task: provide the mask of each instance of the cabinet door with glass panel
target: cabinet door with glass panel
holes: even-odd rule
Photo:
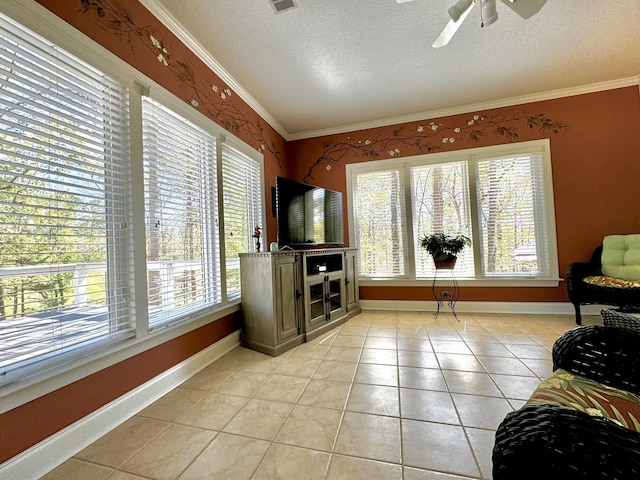
[[[313,331],[334,320],[344,317],[346,313],[346,299],[344,287],[343,254],[308,256],[305,260],[305,307],[306,333]]]
[[[328,322],[344,316],[346,312],[344,301],[345,297],[344,292],[344,277],[342,272],[335,272],[324,275],[317,275],[307,279],[306,286],[306,309],[307,333]]]

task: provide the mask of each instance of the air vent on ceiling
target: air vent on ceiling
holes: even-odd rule
[[[296,7],[294,0],[270,0],[277,14],[282,12],[293,8]]]

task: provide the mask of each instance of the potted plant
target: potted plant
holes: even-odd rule
[[[463,250],[465,246],[471,245],[471,241],[467,236],[459,234],[454,236],[441,233],[434,233],[436,234],[424,235],[419,238],[419,245],[428,252],[433,258],[436,269],[453,269],[457,259],[457,255]]]

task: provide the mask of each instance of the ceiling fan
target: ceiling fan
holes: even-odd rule
[[[497,20],[498,16],[496,8],[496,0],[459,0],[448,9],[450,20],[432,45],[433,48],[439,48],[448,44],[475,4],[479,2],[481,9],[481,27],[493,24]],[[500,1],[524,19],[528,19],[539,11],[545,4],[547,0],[502,0]],[[397,3],[406,3],[414,0],[396,0]]]

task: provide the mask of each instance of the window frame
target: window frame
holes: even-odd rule
[[[223,267],[220,263],[219,243],[220,237],[217,226],[219,213],[218,204],[218,185],[217,164],[219,135],[201,127],[186,116],[178,113],[150,95],[142,95],[144,117],[145,98],[148,106],[149,120],[155,124],[149,131],[150,141],[166,147],[162,138],[156,138],[160,132],[156,129],[159,118],[166,122],[177,122],[180,129],[189,136],[199,139],[197,153],[188,148],[186,163],[182,161],[179,155],[171,155],[171,159],[165,165],[166,158],[153,147],[152,155],[143,158],[143,164],[147,167],[158,166],[170,169],[168,177],[194,174],[196,169],[201,169],[205,172],[198,180],[200,184],[192,186],[210,191],[196,202],[199,208],[200,218],[197,224],[210,233],[206,235],[207,241],[201,238],[196,242],[202,250],[200,260],[211,258],[210,262],[202,267],[203,284],[200,288],[202,297],[193,303],[187,303],[183,306],[167,305],[159,293],[159,305],[147,317],[149,331],[164,328],[174,323],[187,321],[192,317],[201,315],[203,310],[216,307],[223,302],[222,285]],[[146,204],[149,195],[155,194],[162,205],[172,197],[173,185],[151,184],[145,179],[144,186]],[[173,278],[164,278],[168,272],[160,272],[159,279],[161,292],[165,282],[173,283]],[[149,277],[149,254],[147,250],[147,280]],[[174,208],[183,209],[184,205],[174,203]],[[148,218],[144,218],[147,231],[149,231]],[[160,263],[169,263],[165,258],[159,258]],[[143,122],[143,144],[145,139],[145,126]],[[181,182],[175,188],[186,187]],[[208,154],[202,153],[203,144]],[[150,234],[146,239],[148,245],[149,240]],[[152,292],[147,288],[148,295]]]
[[[404,231],[407,238],[407,274],[401,277],[370,277],[359,275],[359,283],[363,286],[421,286],[432,283],[433,278],[416,277],[415,257],[417,246],[413,244],[414,230],[413,212],[411,207],[412,197],[410,178],[411,167],[461,161],[468,163],[469,185],[469,199],[471,211],[472,235],[472,247],[474,251],[475,277],[458,278],[459,285],[488,286],[541,286],[556,287],[561,280],[559,275],[552,170],[549,139],[538,140],[436,153],[351,164],[346,165],[347,204],[349,236],[350,246],[359,247],[358,229],[355,219],[355,207],[357,200],[355,181],[357,175],[379,171],[399,170],[404,173],[405,189],[405,208]],[[542,159],[542,174],[544,186],[547,244],[549,259],[549,276],[483,275],[481,263],[481,242],[477,239],[480,232],[478,224],[478,210],[476,190],[476,162],[487,158],[526,154],[527,153],[539,153]]]
[[[201,127],[214,133],[220,146],[222,136],[244,147],[258,164],[263,178],[265,168],[263,154],[245,143],[237,137],[130,65],[93,40],[71,26],[41,5],[25,0],[0,3],[0,13],[42,37],[50,44],[61,49],[103,72],[129,89],[129,108],[131,176],[131,213],[132,223],[129,237],[133,254],[132,265],[134,276],[132,296],[137,297],[134,306],[133,319],[144,319],[135,323],[135,336],[126,340],[70,360],[42,373],[37,372],[0,387],[0,414],[50,392],[202,327],[215,321],[240,311],[240,297],[228,302],[225,296],[222,302],[213,308],[205,308],[201,314],[153,331],[149,331],[146,280],[146,249],[145,244],[142,148],[142,95],[153,91],[153,96],[163,104]],[[266,207],[263,182],[262,200],[262,218],[266,219]],[[224,263],[223,251],[217,260]],[[267,234],[265,222],[263,234]]]
[[[262,236],[262,252],[267,251],[264,242],[266,235],[266,208],[265,185],[265,172],[262,154],[240,141],[226,134],[221,134],[217,141],[218,149],[217,160],[219,217],[220,257],[223,264],[222,286],[223,296],[229,301],[240,301],[242,293],[239,285],[237,291],[231,289],[227,282],[226,270],[228,261],[226,249],[228,234],[226,230],[224,192],[224,164],[227,155],[244,156],[243,161],[255,163],[259,171],[257,177],[259,187],[258,202],[262,206],[259,218],[253,217],[261,228]],[[255,246],[251,240],[255,226],[250,226],[245,240],[249,240],[247,252],[254,252]],[[234,154],[227,154],[226,149],[233,150]],[[255,206],[255,197],[251,203]],[[239,256],[237,265],[239,270]]]
[[[125,341],[135,335],[134,303],[130,294],[134,282],[130,267],[131,229],[129,88],[102,70],[47,40],[22,24],[3,15],[2,22],[7,41],[3,43],[3,69],[2,108],[7,140],[2,157],[12,184],[18,186],[6,201],[17,209],[18,217],[6,222],[8,243],[29,248],[29,260],[24,262],[0,253],[9,280],[15,278],[21,283],[40,282],[38,286],[7,294],[18,308],[1,325],[6,366],[0,367],[0,385],[14,382]],[[64,275],[71,276],[65,283],[59,278]],[[98,296],[90,300],[91,290]],[[39,293],[45,298],[34,301]]]

